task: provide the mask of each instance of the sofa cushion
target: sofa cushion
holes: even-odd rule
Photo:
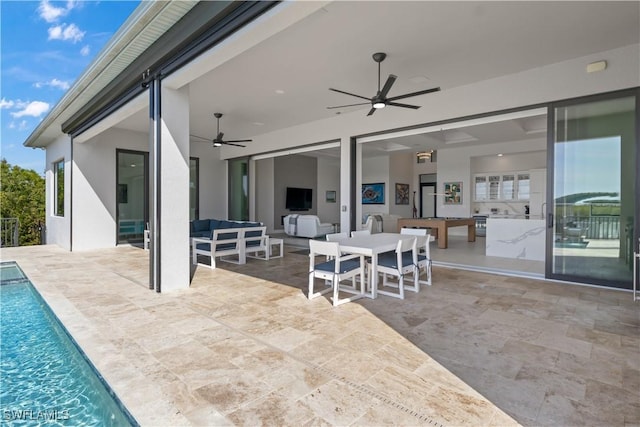
[[[210,230],[209,226],[211,221],[207,220],[194,220],[192,222],[193,226],[193,230],[194,232],[198,232],[209,231]]]
[[[213,230],[219,228],[220,228],[220,223],[221,221],[217,219],[210,219],[209,222],[209,230]]]

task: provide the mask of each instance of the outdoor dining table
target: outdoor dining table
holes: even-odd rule
[[[339,243],[341,252],[362,255],[370,257],[372,270],[370,277],[370,286],[371,292],[366,294],[367,297],[374,299],[377,297],[378,273],[377,275],[378,259],[378,255],[385,252],[395,251],[399,241],[405,239],[413,239],[415,236],[396,233],[375,233],[377,234],[359,235],[352,237],[337,238],[333,240]]]

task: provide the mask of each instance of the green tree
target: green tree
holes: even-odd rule
[[[33,245],[40,244],[40,227],[44,227],[45,217],[45,180],[37,172],[10,165],[6,160],[2,158],[0,177],[0,218],[19,218],[19,245]]]

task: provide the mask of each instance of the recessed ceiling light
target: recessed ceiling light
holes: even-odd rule
[[[284,94],[285,92],[285,91],[281,89],[279,89],[275,90],[275,93],[278,94]]]
[[[262,126],[265,124],[261,122],[253,122],[252,124],[256,126]]]
[[[499,157],[502,157],[503,155],[504,154],[500,153],[496,155]]]

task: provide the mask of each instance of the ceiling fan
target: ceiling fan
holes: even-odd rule
[[[214,113],[214,116],[217,120],[217,136],[212,140],[210,138],[206,138],[195,135],[189,135],[192,137],[208,141],[212,141],[214,148],[215,147],[219,147],[223,145],[229,145],[241,147],[245,147],[246,146],[237,143],[244,142],[251,142],[251,139],[233,140],[226,140],[228,141],[223,140],[224,133],[220,132],[220,125],[219,127],[220,118],[224,115],[221,113]]]
[[[330,107],[326,108],[331,109],[340,108],[361,105],[365,105],[370,103],[372,107],[367,116],[372,115],[376,110],[387,106],[391,106],[415,109],[421,108],[418,106],[394,102],[397,100],[434,92],[440,91],[439,87],[424,90],[397,96],[386,98],[397,77],[396,75],[390,74],[381,90],[380,87],[380,63],[387,57],[386,53],[379,52],[373,54],[374,61],[378,63],[378,89],[376,95],[371,98],[332,88],[329,88],[329,90],[367,100],[367,102],[352,104]]]

